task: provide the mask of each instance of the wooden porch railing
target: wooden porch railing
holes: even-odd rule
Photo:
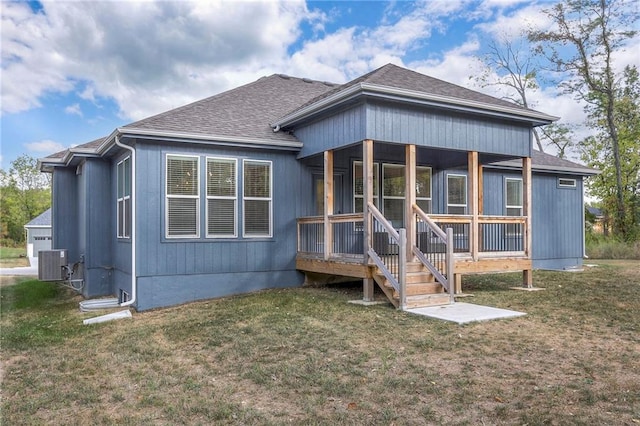
[[[415,203],[412,207],[416,217],[416,244],[413,248],[413,253],[420,262],[432,273],[434,277],[445,289],[449,293],[451,302],[454,302],[455,285],[454,280],[454,233],[452,227],[447,227],[446,232],[424,213]]]
[[[351,214],[347,214],[329,215],[329,221],[331,241],[325,252],[324,229],[324,220],[323,216],[302,217],[297,219],[297,232],[298,238],[297,249],[298,253],[314,257],[324,257],[333,258],[337,257],[344,258],[353,258],[360,261],[364,260],[363,250],[364,246],[363,235],[363,226],[364,217],[362,213],[355,213]]]
[[[468,215],[429,215],[430,219],[442,229],[451,228],[453,232],[453,245],[455,253],[465,253],[472,254],[471,236],[476,232],[478,240],[478,255],[490,256],[495,255],[525,255],[527,236],[527,217],[519,216],[502,216],[482,215],[478,216],[478,231],[472,230],[473,217]]]
[[[407,260],[406,251],[406,230],[402,229],[396,230],[392,225],[380,212],[373,203],[368,203],[367,207],[372,219],[372,241],[368,253],[369,257],[376,265],[397,292],[399,296],[399,309],[404,310],[406,306],[406,264]]]

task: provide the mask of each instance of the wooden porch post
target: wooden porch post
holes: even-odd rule
[[[531,260],[532,254],[532,180],[531,157],[523,157],[522,162],[522,174],[524,195],[523,198],[523,214],[526,218],[524,233],[524,248],[526,257]],[[532,269],[523,270],[523,286],[527,288],[533,288],[533,280]]]
[[[479,175],[478,168],[478,151],[468,152],[468,194],[469,212],[472,216],[469,240],[471,255],[474,261],[478,261],[479,237],[478,239],[479,225],[478,215],[479,213],[479,190],[478,179]]]
[[[369,259],[368,251],[371,246],[372,236],[372,217],[368,210],[368,203],[373,202],[373,140],[364,140],[363,143],[363,228],[363,237],[364,263],[367,264]],[[363,278],[363,299],[366,301],[374,301],[374,280],[369,278]]]
[[[406,181],[405,194],[406,199],[405,206],[405,226],[407,237],[407,243],[406,247],[407,261],[413,261],[413,248],[416,244],[416,214],[414,213],[413,206],[416,202],[416,145],[406,145],[405,150],[405,183]]]
[[[479,215],[483,215],[483,205],[484,201],[483,184],[483,166],[480,164],[478,164],[478,213]]]
[[[328,260],[332,254],[333,240],[333,232],[328,217],[334,213],[334,200],[333,196],[334,192],[334,183],[333,178],[334,174],[333,170],[334,166],[333,151],[329,150],[324,152],[324,221],[324,259]]]

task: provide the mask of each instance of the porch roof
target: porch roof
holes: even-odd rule
[[[476,113],[528,121],[533,125],[549,124],[559,118],[497,98],[413,71],[392,64],[388,64],[382,67],[322,94],[297,107],[277,120],[273,125],[275,129],[292,126],[311,117],[362,95],[367,95],[428,105],[458,111],[472,111]]]

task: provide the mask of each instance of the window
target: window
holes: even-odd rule
[[[117,164],[117,238],[130,238],[131,222],[131,161],[129,156]]]
[[[467,206],[467,177],[464,175],[457,175],[451,174],[447,176],[447,210],[448,214],[458,214],[462,215],[466,214]]]
[[[558,178],[558,187],[561,188],[576,188],[576,179],[562,178]]]
[[[523,190],[522,179],[512,178],[505,178],[506,210],[506,216],[522,216],[523,212]]]
[[[236,163],[236,159],[207,158],[207,237],[237,237],[236,215],[237,205],[237,184]]]
[[[505,207],[507,216],[523,216],[523,188],[522,179],[516,178],[505,178],[505,195],[506,205]],[[506,232],[507,236],[521,236],[523,231],[521,224],[506,224]]]
[[[393,225],[396,228],[402,227],[404,223],[405,189],[405,166],[401,165],[383,164],[383,214]]]
[[[199,156],[166,155],[166,237],[171,238],[199,237]]]
[[[430,167],[418,166],[416,168],[416,203],[425,213],[430,214],[432,207],[432,185],[431,187],[432,170]]]
[[[243,201],[244,223],[243,231],[245,237],[272,237],[272,188],[271,169],[272,163],[268,161],[243,160]]]
[[[360,160],[353,163],[354,189],[354,212],[359,213],[363,212],[364,189],[363,164]],[[379,168],[377,163],[373,163],[373,201],[375,206],[379,208],[378,195],[378,178]]]

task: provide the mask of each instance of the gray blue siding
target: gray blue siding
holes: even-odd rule
[[[561,176],[576,180],[576,188],[559,188],[557,182],[559,175],[541,174],[534,174],[533,183],[533,251],[534,268],[545,269],[563,269],[574,266],[581,266],[584,251],[583,242],[583,221],[584,211],[582,194],[583,190],[583,182],[581,176]]]
[[[68,259],[70,264],[81,262],[80,273],[74,278],[84,278],[85,284],[82,292],[85,297],[91,297],[112,294],[111,278],[112,274],[111,242],[113,221],[110,213],[113,208],[111,201],[111,175],[108,162],[101,159],[87,159],[80,167],[56,168],[53,174],[52,248],[68,250]]]
[[[526,157],[531,155],[531,128],[521,123],[492,120],[469,114],[447,114],[431,109],[417,108],[382,102],[368,102],[334,114],[328,117],[296,129],[294,134],[305,143],[299,157],[304,158],[329,150],[351,145],[365,139],[371,139],[375,141],[404,144],[411,143],[419,146],[462,151],[477,151],[483,153],[517,157]]]
[[[170,145],[137,143],[137,242],[138,310],[183,303],[192,300],[203,299],[269,288],[294,286],[302,284],[303,276],[295,270],[296,245],[297,239],[296,218],[308,214],[312,207],[310,194],[311,172],[295,158],[295,153],[213,147],[174,147]],[[164,171],[166,154],[198,155],[201,163],[201,176],[204,176],[206,156],[221,156],[239,159],[238,188],[242,188],[241,160],[246,159],[272,161],[273,185],[273,238],[242,238],[242,200],[239,191],[237,219],[240,237],[220,239],[206,238],[205,207],[204,196],[200,202],[200,238],[165,239],[165,204]],[[205,181],[201,178],[201,194],[204,194]]]
[[[57,249],[64,249],[68,250],[68,255],[70,259],[80,259],[79,234],[79,228],[78,215],[80,207],[79,202],[79,197],[76,173],[74,168],[56,168],[53,174],[52,185],[52,248]]]
[[[360,104],[351,108],[330,116],[306,125],[295,130],[295,135],[304,145],[299,155],[300,158],[308,157],[329,150],[350,145],[366,139],[366,109],[364,105]]]

